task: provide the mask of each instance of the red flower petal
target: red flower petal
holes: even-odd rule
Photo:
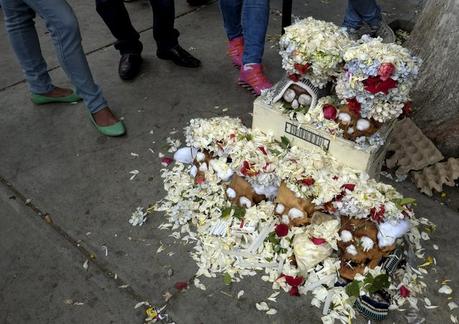
[[[307,73],[310,67],[310,65],[308,64],[304,64],[304,65],[296,63],[295,62],[294,67],[296,70],[297,71],[301,74],[303,74],[303,75]]]
[[[380,223],[384,220],[384,217],[385,209],[384,205],[381,205],[380,204],[379,209],[377,209],[374,207],[370,210],[370,214],[372,219],[379,224]]]
[[[353,98],[351,99],[347,99],[347,105],[350,111],[354,113],[357,117],[360,117],[361,104],[355,99],[357,98]]]
[[[290,297],[291,296],[300,296],[298,287],[296,286],[292,286],[289,292]]]
[[[363,81],[363,82],[365,90],[373,94],[375,94],[381,92],[387,95],[389,90],[393,88],[397,87],[397,81],[394,80],[390,78],[386,80],[383,81],[379,76],[373,76]]]
[[[294,276],[296,277],[286,275],[285,277],[286,283],[293,287],[297,287],[301,285],[304,281],[304,278],[301,276]]]
[[[288,75],[289,79],[290,79],[295,82],[298,82],[300,80],[300,76],[297,74],[290,74]]]
[[[343,184],[341,187],[341,188],[346,189],[350,191],[354,191],[356,185],[355,184],[351,184],[349,183],[347,184]]]
[[[327,242],[325,239],[321,238],[312,237],[310,240],[311,240],[313,244],[317,245],[321,245]]]
[[[248,161],[244,161],[243,164],[243,165],[240,170],[241,173],[245,176],[254,176],[258,174],[258,172],[254,170],[252,163],[251,165]]]
[[[169,165],[174,161],[173,158],[169,157],[164,157],[161,159],[161,163],[165,166],[168,166]]]
[[[275,232],[278,237],[283,237],[287,235],[289,230],[289,228],[286,224],[280,223],[282,224],[278,224],[275,229]]]
[[[259,146],[258,148],[264,155],[268,155],[266,150],[263,146]]]
[[[403,109],[403,115],[407,117],[411,115],[413,111],[412,104],[412,103],[413,102],[409,101],[405,103]]]
[[[176,282],[175,284],[175,288],[178,290],[183,290],[188,288],[188,283],[186,282]]]
[[[410,290],[404,286],[401,286],[399,290],[400,296],[404,298],[409,297],[410,295]]]
[[[312,177],[309,177],[299,180],[299,183],[306,186],[312,186],[315,182],[315,181]]]

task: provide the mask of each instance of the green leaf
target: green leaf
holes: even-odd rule
[[[388,288],[390,285],[389,280],[389,276],[386,274],[381,274],[377,276],[376,276],[373,281],[373,284],[367,288],[368,292],[373,293],[374,293],[380,290]]]
[[[226,273],[225,273],[223,277],[223,282],[224,280],[225,285],[230,285],[232,283],[232,279],[230,274]]]
[[[416,205],[416,199],[407,197],[399,199],[392,200],[396,205],[398,209],[403,209],[404,206],[409,205]]]
[[[291,147],[291,145],[290,141],[286,136],[282,136],[281,139],[281,146],[282,148],[287,149]]]
[[[372,285],[374,281],[374,276],[373,278],[372,274],[368,273],[363,282],[363,286],[364,288],[368,287]]]
[[[360,282],[354,280],[349,284],[346,287],[346,292],[349,296],[358,298],[360,294]]]
[[[278,150],[274,149],[269,149],[269,150],[274,156],[278,156],[282,154],[283,153]]]
[[[231,215],[232,207],[227,207],[223,209],[222,212],[221,218],[227,218]]]
[[[234,213],[233,216],[240,220],[242,220],[244,217],[246,213],[246,209],[238,206],[234,206],[233,209],[234,209]]]

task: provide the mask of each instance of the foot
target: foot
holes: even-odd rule
[[[122,80],[131,80],[137,76],[139,74],[142,62],[143,61],[141,55],[136,53],[128,53],[122,55],[119,64],[119,70],[118,68],[119,75]]]
[[[371,27],[371,32],[370,36],[373,37],[380,37],[382,38],[384,43],[394,43],[396,39],[394,31],[391,28],[384,20],[381,20],[380,25],[378,26]]]
[[[342,27],[342,31],[343,30],[346,32],[350,39],[356,41],[360,39],[362,35],[361,34],[359,31],[361,30],[349,27]]]
[[[194,68],[198,67],[202,64],[198,59],[194,57],[179,45],[178,45],[166,51],[157,51],[157,57],[161,59],[168,60],[172,60],[175,64],[180,66]]]
[[[242,36],[229,40],[228,44],[228,48],[227,52],[231,59],[234,66],[240,69],[242,65],[242,60],[244,45],[244,40]]]
[[[110,126],[118,122],[118,120],[108,106],[97,112],[92,114],[94,120],[98,126]]]
[[[191,6],[199,6],[204,5],[210,2],[208,1],[210,0],[187,0],[188,4]]]
[[[54,88],[54,89],[46,93],[39,95],[43,96],[56,98],[69,96],[73,94],[73,90],[65,88],[55,87]]]
[[[261,64],[246,64],[241,68],[238,84],[252,91],[255,95],[259,96],[263,90],[267,89],[272,87],[272,85],[267,78],[263,73],[263,68]]]

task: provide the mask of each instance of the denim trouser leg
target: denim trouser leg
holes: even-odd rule
[[[15,28],[10,27],[22,23],[21,18],[25,15],[20,12],[25,4],[43,18],[50,33],[55,47],[60,64],[63,69],[75,87],[77,94],[83,98],[88,109],[93,113],[107,106],[107,102],[103,96],[101,90],[94,82],[84,53],[81,44],[81,39],[78,22],[71,8],[65,0],[2,0],[2,5],[8,8],[5,12],[6,25],[8,33],[14,33],[10,37],[19,59],[23,66],[28,64],[29,58],[37,55],[37,50],[29,52],[30,44],[22,37],[16,37]]]
[[[242,17],[242,8],[243,0],[220,0],[219,2],[221,11],[223,18],[225,31],[229,40],[239,37],[243,35],[242,25],[241,21]]]
[[[363,22],[367,23],[371,27],[375,27],[379,26],[382,18],[381,15],[381,11],[375,0],[348,0],[348,6],[345,17],[344,21],[343,26],[346,27],[357,29],[362,26]]]
[[[243,64],[256,63],[261,63],[264,51],[265,39],[269,18],[269,0],[244,0],[242,16],[242,21],[244,40]]]
[[[30,91],[38,94],[50,92],[54,87],[47,70],[47,65],[42,55],[38,36],[34,24],[35,12],[24,3],[20,1],[11,1],[3,0],[3,9],[5,17],[5,23],[9,38],[26,78]]]

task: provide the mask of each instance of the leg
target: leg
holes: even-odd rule
[[[53,40],[61,66],[76,88],[77,94],[81,96],[91,113],[95,113],[107,107],[107,103],[99,86],[94,83],[81,43],[81,39],[78,22],[70,6],[63,0],[22,0],[27,4],[44,19]]]
[[[264,51],[265,39],[269,18],[269,0],[244,0],[242,18],[243,31],[245,44],[243,58],[243,64],[256,63],[260,65]]]
[[[159,52],[163,51],[167,51],[177,46],[179,33],[174,27],[175,15],[175,11],[174,0],[150,0],[153,12],[153,35],[155,40],[157,44],[157,48]]]
[[[96,10],[110,30],[112,34],[117,40],[115,48],[119,50],[121,54],[131,53],[140,54],[143,48],[142,43],[138,40],[141,38],[139,34],[132,25],[128,13],[122,0],[96,0]]]
[[[219,2],[222,15],[223,16],[224,26],[227,36],[230,41],[234,39],[243,35],[243,31],[241,22],[242,16],[242,6],[243,0],[220,0]]]
[[[43,58],[37,33],[34,24],[34,20],[35,15],[34,11],[30,8],[21,0],[3,0],[2,4],[5,18],[6,29],[13,49],[25,75],[27,81],[31,92],[39,94],[47,93],[54,88],[47,70],[46,62]]]
[[[381,22],[382,17],[380,8],[377,4],[375,0],[348,0],[350,5],[352,2],[352,6],[364,22],[368,24],[372,28],[378,28]]]
[[[348,0],[348,4],[342,26],[355,31],[361,28],[363,24],[363,20],[359,13],[357,9],[359,0],[355,1],[356,0]]]

